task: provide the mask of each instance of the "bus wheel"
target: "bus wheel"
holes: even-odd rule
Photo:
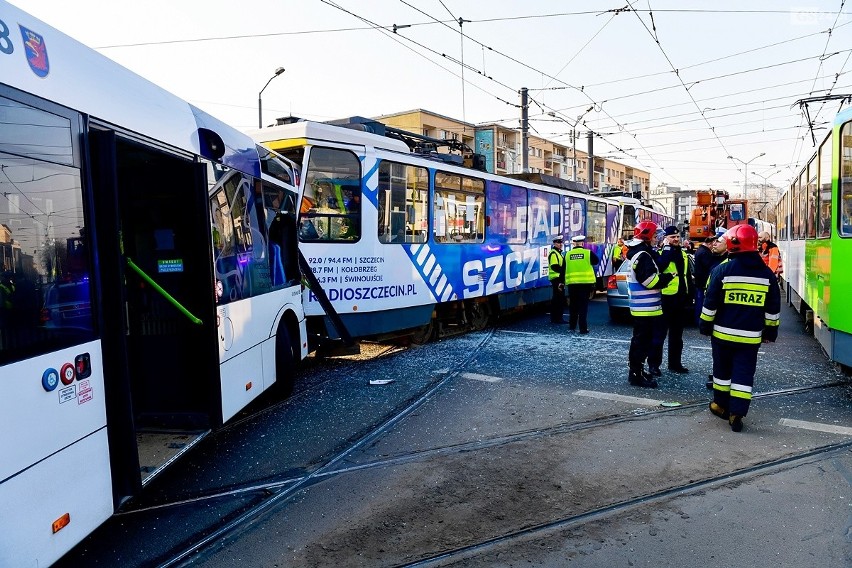
[[[488,324],[490,315],[490,311],[486,302],[472,302],[468,308],[468,320],[470,323],[472,329],[478,331],[485,329]]]
[[[275,388],[276,392],[285,397],[290,395],[293,391],[295,379],[296,353],[286,326],[282,324],[279,328],[276,337],[276,377]]]
[[[410,339],[413,344],[423,345],[429,342],[433,337],[435,329],[434,318],[431,318],[429,323],[416,329]]]

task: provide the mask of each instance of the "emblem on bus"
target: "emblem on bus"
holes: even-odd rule
[[[22,35],[26,54],[26,58],[31,69],[38,77],[46,77],[49,72],[49,62],[44,38],[39,34],[23,26],[19,25]]]

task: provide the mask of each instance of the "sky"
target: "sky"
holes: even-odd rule
[[[585,132],[595,132],[594,153],[651,172],[651,187],[663,184],[688,189],[723,189],[740,196],[744,183],[787,186],[823,140],[841,102],[809,103],[807,119],[797,101],[822,94],[852,94],[852,0],[713,0],[637,0],[633,1],[503,0],[151,0],[131,3],[102,0],[10,0],[14,4],[151,81],[243,131],[258,127],[258,95],[262,88],[263,125],[288,115],[317,120],[380,115],[420,108],[475,124],[499,123],[509,127],[520,126],[520,88],[528,88],[531,133],[567,145],[573,124],[580,133],[578,148],[586,150]],[[279,66],[286,70],[272,79]]]

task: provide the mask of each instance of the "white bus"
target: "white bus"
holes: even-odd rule
[[[0,421],[0,566],[48,566],[94,530],[182,451],[226,421],[273,384],[289,387],[295,364],[307,355],[296,232],[298,169],[292,163],[261,148],[244,135],[4,1],[0,0],[0,387]]]

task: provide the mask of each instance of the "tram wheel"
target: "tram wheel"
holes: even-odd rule
[[[484,329],[488,325],[490,314],[487,303],[483,302],[474,302],[469,305],[468,313],[469,317],[468,319],[473,330],[479,331]]]
[[[428,343],[433,337],[435,329],[434,318],[431,318],[429,323],[416,329],[414,333],[411,336],[411,342],[415,344],[422,345]]]

